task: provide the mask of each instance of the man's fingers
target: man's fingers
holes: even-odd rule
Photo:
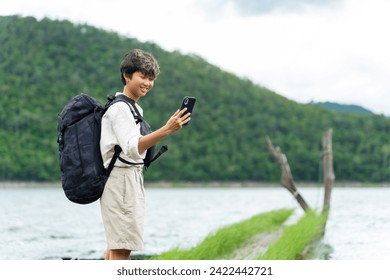
[[[184,107],[183,109],[179,111],[179,116],[181,117],[187,109],[187,107]]]
[[[180,119],[185,120],[189,118],[191,114],[192,113],[189,113],[185,114],[186,115],[180,117]]]
[[[187,113],[186,115],[182,116],[179,120],[179,122],[181,126],[189,122],[191,118],[190,117],[191,113]]]
[[[189,122],[191,118],[189,117],[185,119],[182,123],[182,125],[188,123]]]

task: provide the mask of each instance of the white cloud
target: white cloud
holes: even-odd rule
[[[153,41],[168,50],[178,49],[185,53],[195,53],[222,68],[248,78],[259,84],[266,86],[289,98],[300,102],[319,101],[332,101],[362,105],[375,112],[390,115],[390,45],[386,30],[390,23],[390,0],[328,0],[316,1],[316,5],[303,6],[299,9],[291,8],[283,4],[284,9],[269,9],[269,13],[263,12],[248,16],[236,7],[234,1],[176,0],[159,1],[155,0],[136,1],[132,0],[103,0],[87,1],[61,0],[55,1],[41,0],[29,1],[13,0],[0,3],[0,14],[21,14],[72,20],[116,31],[143,41]]]
[[[362,105],[378,113],[385,113],[390,115],[390,91],[390,82],[388,78],[390,74],[390,42],[385,33],[390,21],[387,15],[390,10],[388,1],[357,1],[346,1],[346,3],[335,10],[314,8],[298,13],[274,13],[258,17],[237,17],[232,21],[221,19],[220,24],[216,29],[221,31],[225,26],[229,31],[226,36],[220,35],[220,49],[230,40],[234,39],[236,48],[240,48],[249,55],[237,55],[226,47],[224,49],[230,53],[228,60],[224,52],[210,56],[213,62],[230,70],[235,71],[271,88],[290,98],[301,102],[318,101],[331,101]]]

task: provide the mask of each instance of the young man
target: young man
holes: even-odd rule
[[[125,102],[117,102],[111,106],[103,116],[100,146],[104,165],[107,167],[114,153],[114,145],[119,145],[122,149],[120,157],[129,162],[140,163],[136,165],[130,165],[117,160],[105,186],[101,201],[101,211],[107,242],[107,247],[105,259],[112,260],[120,259],[124,260],[128,259],[132,251],[143,250],[144,204],[143,162],[147,149],[171,134],[181,129],[183,125],[190,120],[189,113],[185,113],[185,109],[176,111],[169,119],[163,127],[145,136],[140,135],[140,124],[137,124],[129,107]],[[153,88],[155,80],[159,73],[159,67],[157,61],[151,54],[135,48],[127,54],[121,64],[121,76],[124,86],[123,93],[116,93],[116,95],[123,94],[134,101],[139,113],[143,114],[142,108],[137,103],[139,98],[143,97]]]

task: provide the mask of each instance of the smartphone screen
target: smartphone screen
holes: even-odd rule
[[[180,110],[184,109],[186,106],[187,110],[185,113],[191,113],[191,115],[196,101],[196,99],[195,97],[185,96],[182,101],[181,107]],[[189,123],[187,123],[183,125],[187,125]]]

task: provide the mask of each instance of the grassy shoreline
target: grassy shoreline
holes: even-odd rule
[[[306,213],[293,225],[286,226],[285,223],[293,214],[294,209],[280,209],[256,215],[246,220],[230,225],[226,226],[207,236],[204,240],[194,247],[187,249],[174,248],[150,259],[155,260],[256,260],[294,260],[313,257],[313,255],[309,256],[307,252],[310,245],[321,240],[327,215],[322,214],[318,214],[312,211]]]
[[[282,224],[292,215],[294,209],[280,209],[256,215],[244,221],[223,227],[215,232],[210,234],[199,244],[189,249],[184,249],[176,248],[163,253],[157,257],[152,258],[156,260],[204,260],[227,259],[231,259],[234,252],[245,246],[247,241],[259,234],[270,234],[279,229]]]

